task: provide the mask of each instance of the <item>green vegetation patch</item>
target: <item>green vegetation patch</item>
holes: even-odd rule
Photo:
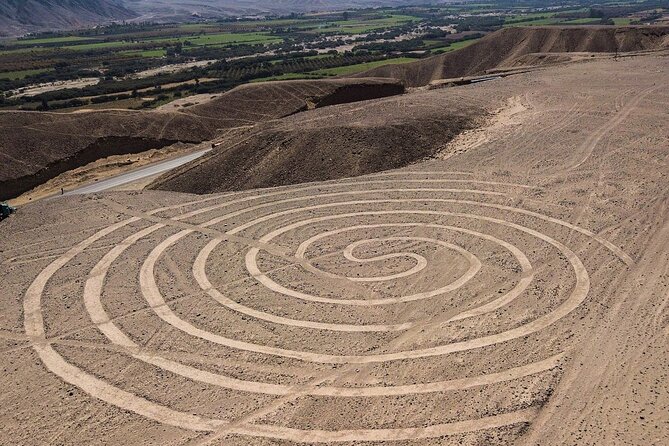
[[[12,80],[23,79],[29,76],[43,73],[53,71],[53,69],[34,69],[30,70],[15,71],[5,72],[0,72],[0,79],[5,79]]]
[[[328,22],[322,27],[311,30],[310,32],[315,33],[359,34],[373,31],[419,20],[417,16],[401,15],[397,14],[382,18],[377,19],[363,20],[357,19]]]
[[[311,72],[313,74],[328,76],[348,75],[361,72],[381,66],[392,64],[402,64],[416,61],[418,59],[405,57],[401,57],[399,58],[387,59],[383,60],[363,63],[333,68],[323,69]]]
[[[271,81],[288,80],[311,79],[319,79],[324,77],[324,75],[317,74],[311,73],[286,73],[281,75],[267,77],[254,79],[250,81],[251,83]]]
[[[153,50],[138,50],[122,51],[120,54],[131,56],[138,56],[146,58],[153,58],[164,57],[166,54],[166,50],[162,49],[157,49]]]
[[[597,18],[578,18],[580,19],[576,19],[568,20],[561,23],[564,24],[568,24],[566,25],[573,24],[595,24],[600,23],[601,19]]]
[[[259,33],[225,33],[202,35],[195,37],[184,37],[176,39],[167,38],[164,41],[171,41],[175,42],[179,41],[183,42],[187,41],[194,45],[200,46],[207,45],[237,44],[246,43],[270,43],[279,42],[283,40],[282,38],[270,35],[266,33]],[[159,39],[153,41],[163,41]]]
[[[503,25],[504,27],[527,26],[536,26],[553,25],[561,23],[561,20],[565,19],[551,18],[545,18],[543,19],[531,19],[526,21],[522,21],[506,23]]]
[[[431,49],[431,53],[441,53],[453,51],[466,47],[474,43],[479,40],[478,38],[476,39],[472,39],[461,41],[455,42],[446,46]]]
[[[238,44],[259,43],[263,44],[281,42],[282,38],[264,33],[254,32],[252,33],[227,33],[207,34],[195,36],[169,37],[165,37],[142,40],[123,40],[76,45],[69,45],[62,48],[71,50],[84,51],[99,49],[131,47],[134,46],[150,44],[156,45],[163,44],[175,44],[179,42],[183,44],[186,42],[193,46],[224,46]]]
[[[29,39],[19,39],[12,43],[19,45],[30,45],[49,44],[66,43],[86,41],[93,40],[89,37],[69,36],[60,36],[58,37],[45,38]]]

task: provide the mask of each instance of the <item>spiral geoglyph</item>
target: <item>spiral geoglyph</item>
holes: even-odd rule
[[[44,301],[53,275],[87,255],[96,257],[83,285],[82,308],[110,347],[137,366],[160,371],[194,393],[220,388],[240,399],[290,402],[297,407],[324,399],[343,409],[353,401],[374,400],[377,408],[389,399],[425,398],[460,391],[466,400],[471,389],[504,395],[504,386],[531,376],[555,376],[570,344],[543,344],[543,332],[560,333],[561,319],[572,316],[598,285],[588,275],[587,261],[578,253],[590,242],[606,251],[618,269],[633,263],[622,250],[589,231],[540,211],[533,194],[538,189],[527,185],[475,179],[469,172],[389,172],[356,179],[204,197],[185,204],[144,211],[100,229],[47,266],[27,290],[24,302],[26,332],[43,363],[53,373],[99,400],[158,422],[190,430],[308,442],[407,440],[447,436],[528,423],[534,418],[541,402],[528,396],[525,404],[507,405],[503,395],[499,408],[471,412],[461,419],[440,419],[431,405],[433,419],[412,426],[409,414],[392,426],[357,426],[339,429],[319,425],[317,418],[308,426],[266,421],[260,416],[240,422],[205,409],[187,410],[160,401],[145,389],[140,392],[113,383],[98,374],[94,364],[78,365],[49,342]],[[208,349],[237,357],[240,373],[227,373],[216,367],[190,363],[146,347],[151,337],[126,331],[118,306],[104,300],[109,274],[123,274],[136,292],[129,291],[127,305],[142,308],[148,322],[179,339],[180,350],[201,354]],[[564,277],[564,286],[543,288],[555,276]],[[264,366],[264,380],[252,373],[254,361]],[[130,250],[143,260],[136,265],[123,259]],[[527,352],[509,362],[509,350]],[[284,371],[285,363],[302,374]],[[368,379],[355,381],[362,369]],[[481,358],[492,358],[484,368]],[[473,395],[469,406],[480,403]],[[401,407],[394,416],[404,417]]]

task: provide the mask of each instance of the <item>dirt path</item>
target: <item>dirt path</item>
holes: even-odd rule
[[[522,121],[521,114],[528,111],[529,107],[519,95],[508,99],[507,103],[486,120],[477,128],[473,130],[462,132],[446,145],[446,147],[435,157],[441,159],[447,159],[452,156],[466,152],[471,149],[474,149],[490,141],[496,140],[503,133],[513,131]]]
[[[33,201],[60,194],[62,189],[68,191],[93,183],[126,173],[135,169],[172,158],[179,154],[184,155],[198,149],[193,146],[185,144],[176,144],[165,148],[146,151],[136,154],[120,155],[112,156],[98,160],[81,167],[64,173],[58,176],[10,201],[11,205],[23,205]]]

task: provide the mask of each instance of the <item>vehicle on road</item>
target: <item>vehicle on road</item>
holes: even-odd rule
[[[8,215],[15,213],[17,209],[13,207],[6,203],[0,203],[0,221],[5,219],[6,218],[10,216]]]

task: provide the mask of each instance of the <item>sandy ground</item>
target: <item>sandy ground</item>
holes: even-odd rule
[[[446,147],[434,157],[444,160],[472,149],[474,149],[499,138],[506,132],[514,131],[514,128],[522,125],[522,114],[527,111],[527,107],[523,102],[521,96],[515,96],[507,99],[504,105],[500,108],[496,110],[489,116],[483,118],[480,126],[474,129],[465,131],[458,135],[446,145]]]
[[[157,108],[157,110],[168,111],[177,111],[185,107],[196,105],[204,104],[210,102],[220,96],[220,95],[213,94],[209,93],[210,94],[198,94],[189,96],[182,98],[177,99],[161,106]]]
[[[79,444],[284,445],[290,444],[495,445],[669,445],[669,186],[669,81],[667,57],[645,56],[617,62],[595,61],[530,73],[485,84],[435,91],[476,105],[494,98],[507,106],[490,119],[488,131],[458,141],[466,150],[399,170],[350,179],[224,194],[199,196],[157,191],[114,192],[35,203],[2,224],[0,320],[1,366],[0,444]]]
[[[81,78],[81,79],[62,81],[57,81],[29,86],[12,92],[14,97],[31,96],[63,89],[78,88],[82,88],[93,85],[96,85],[101,80],[98,78]]]
[[[16,198],[8,201],[11,205],[18,206],[47,197],[60,194],[61,188],[66,191],[71,190],[86,184],[115,176],[138,168],[143,166],[165,160],[175,156],[184,155],[201,148],[200,146],[179,143],[160,149],[151,150],[135,154],[121,155],[106,157],[76,169],[68,171],[27,192]],[[119,189],[121,190],[136,190],[141,189],[151,181],[147,179],[138,184],[132,184]]]
[[[128,77],[135,78],[144,78],[154,76],[160,74],[173,73],[186,70],[191,68],[198,67],[202,67],[218,61],[214,59],[215,60],[207,60],[188,62],[173,64],[164,65],[159,67],[135,73]]]

